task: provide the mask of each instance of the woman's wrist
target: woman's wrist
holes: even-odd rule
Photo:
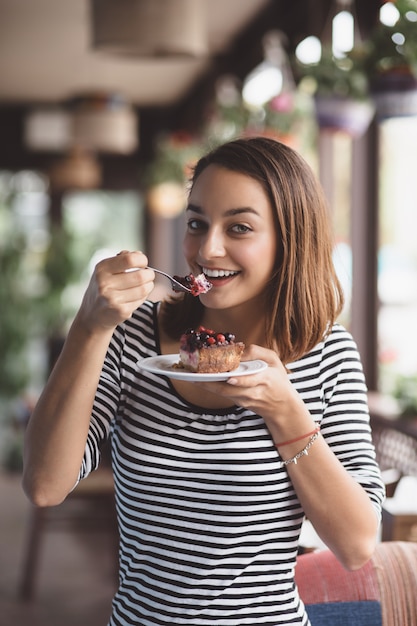
[[[277,447],[289,447],[293,450],[294,446],[297,448],[311,437],[314,433],[318,425],[313,419],[304,402],[294,388],[290,396],[280,404],[273,418],[265,419],[266,424]]]
[[[298,451],[293,453],[292,456],[285,456],[285,458],[281,456],[282,460],[282,465],[287,466],[291,464],[297,465],[298,461],[304,457],[302,456],[308,456],[310,449],[319,436],[320,434],[320,429],[318,426],[313,432],[306,443],[303,448],[299,448]]]
[[[102,339],[105,341],[109,341],[113,334],[116,326],[104,326],[91,321],[88,317],[84,316],[81,310],[79,310],[75,317],[70,329],[69,334],[74,335],[84,340],[96,339]]]
[[[305,439],[310,438],[317,434],[320,430],[320,426],[316,425],[311,431],[295,437],[291,439],[279,442],[275,442],[276,447],[279,448],[303,441]]]

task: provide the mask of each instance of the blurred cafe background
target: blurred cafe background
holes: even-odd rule
[[[236,136],[262,134],[277,138],[300,151],[319,176],[325,190],[335,230],[334,260],[346,293],[346,305],[340,320],[351,330],[359,346],[367,378],[373,433],[390,500],[402,478],[417,477],[417,0],[169,0],[0,0],[0,626],[105,624],[114,584],[116,530],[113,517],[111,477],[105,472],[74,501],[47,513],[33,510],[21,492],[20,479],[23,434],[32,407],[53,364],[96,261],[124,249],[141,249],[147,253],[151,265],[171,273],[186,273],[181,252],[183,216],[189,172],[198,157],[210,147]],[[417,502],[416,481],[409,482],[408,508],[387,509],[381,540],[417,541],[417,511],[409,503]],[[158,281],[154,297],[161,298],[168,285]],[[408,520],[397,533],[397,521],[404,514]]]

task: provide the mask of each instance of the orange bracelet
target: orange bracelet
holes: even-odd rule
[[[276,447],[280,447],[295,443],[301,440],[314,435],[320,431],[320,426],[317,426],[314,430],[303,435],[299,437],[279,443],[275,443]]]

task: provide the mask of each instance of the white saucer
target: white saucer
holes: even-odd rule
[[[179,361],[179,354],[171,354],[145,358],[137,363],[138,367],[146,371],[157,374],[166,376],[173,379],[192,381],[224,381],[231,377],[242,376],[260,372],[267,368],[267,363],[261,360],[242,361],[237,369],[229,372],[215,373],[199,373],[189,372],[183,369],[174,367]]]

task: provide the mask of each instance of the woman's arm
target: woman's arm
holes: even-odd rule
[[[130,317],[135,309],[143,303],[153,289],[154,273],[150,270],[134,272],[124,272],[128,268],[139,267],[144,268],[147,264],[147,257],[140,252],[122,254],[98,263],[57,362],[31,417],[25,435],[23,481],[24,490],[31,501],[38,506],[47,506],[59,504],[73,488],[78,477],[86,442],[94,399],[101,371],[110,340],[117,325]]]
[[[335,554],[343,565],[350,570],[358,569],[369,560],[375,548],[379,521],[374,507],[366,491],[346,470],[320,435],[309,451],[308,456],[303,456],[297,464],[291,464],[287,466],[289,476],[306,515],[323,541]],[[282,449],[283,459],[291,458],[304,447],[305,442],[300,445]]]
[[[363,456],[355,447],[355,435],[351,444],[346,444],[349,449],[347,456],[356,457],[359,466],[367,456],[365,464],[350,473],[331,449],[320,433],[308,450],[308,455],[301,456],[296,463],[289,463],[286,468],[304,512],[320,536],[347,569],[357,569],[367,561],[374,551],[379,523],[375,508],[368,493],[353,474],[361,474],[368,484],[373,483],[376,491],[382,500],[382,487],[377,466],[373,461],[370,441]],[[231,379],[226,383],[206,383],[215,392],[231,399],[237,404],[250,409],[263,417],[284,462],[291,459],[306,446],[316,425],[304,401],[289,380],[287,372],[274,352],[252,345],[245,354],[246,359],[264,359],[270,365],[264,372],[246,377]]]

